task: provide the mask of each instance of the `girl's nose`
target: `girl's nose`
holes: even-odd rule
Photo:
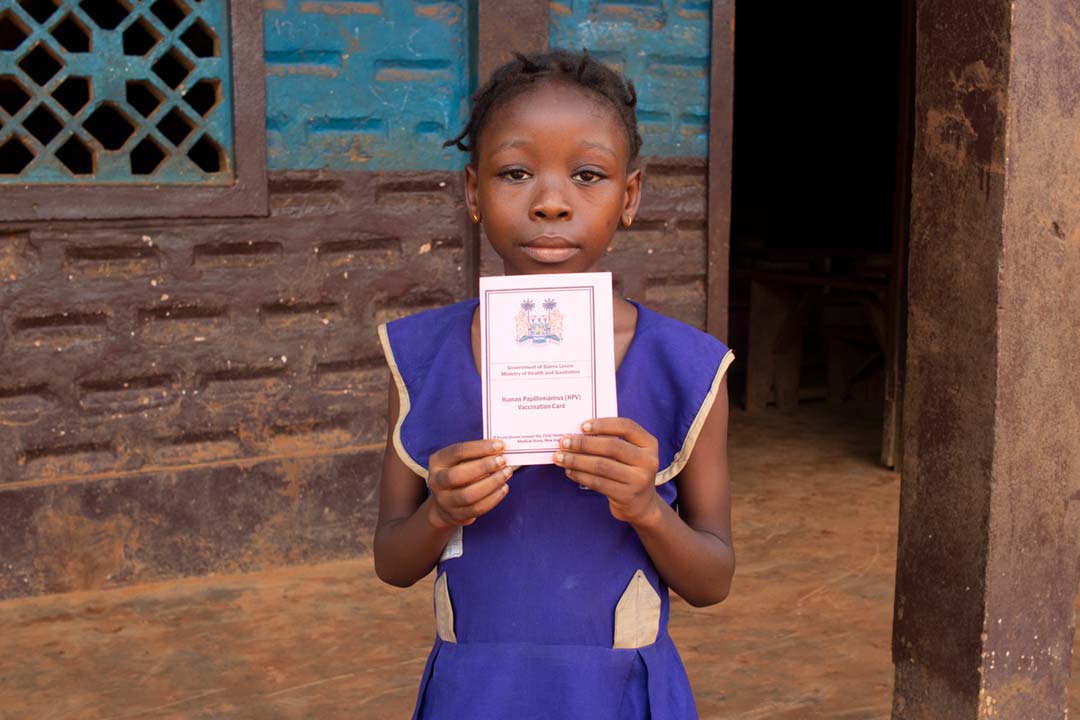
[[[572,210],[564,195],[555,187],[548,185],[539,189],[531,208],[530,215],[535,219],[569,219],[572,215]]]

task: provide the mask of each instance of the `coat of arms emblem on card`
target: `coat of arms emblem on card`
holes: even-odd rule
[[[530,299],[525,299],[520,304],[520,310],[515,317],[515,331],[517,342],[522,343],[530,342],[534,344],[561,343],[563,336],[563,328],[564,314],[557,308],[558,304],[556,300],[548,298],[541,305],[541,309],[537,311],[536,304]]]

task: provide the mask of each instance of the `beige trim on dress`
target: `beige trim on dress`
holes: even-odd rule
[[[683,469],[690,457],[699,434],[706,420],[718,393],[720,384],[724,377],[729,366],[734,360],[734,353],[729,349],[727,353],[722,360],[713,380],[711,387],[700,407],[679,451],[675,454],[671,464],[656,474],[655,485],[662,485],[678,475]]]
[[[434,586],[435,600],[436,629],[438,637],[444,642],[457,643],[454,627],[454,614],[448,591],[447,576],[444,571],[437,579]]]
[[[613,648],[633,649],[643,647],[655,643],[659,633],[661,606],[661,599],[642,570],[638,569],[633,576],[618,603],[615,611]]]
[[[385,323],[378,326],[378,333],[381,344],[399,394],[399,412],[396,424],[393,430],[392,441],[399,458],[415,473],[426,480],[428,476],[428,470],[415,461],[406,450],[401,441],[401,430],[405,419],[411,407],[408,391],[397,364],[388,336]]]

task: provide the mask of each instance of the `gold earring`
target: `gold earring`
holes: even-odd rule
[[[633,221],[633,217],[631,216],[626,216],[623,221],[624,223],[625,228],[628,229],[631,227]]]
[[[479,213],[475,213],[472,215],[472,219],[474,223],[475,224],[479,224],[481,221],[481,217]]]

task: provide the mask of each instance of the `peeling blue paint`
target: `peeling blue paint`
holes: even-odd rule
[[[464,166],[465,154],[441,146],[463,126],[468,117],[471,2],[440,0],[269,0],[265,12],[267,87],[268,166],[272,169],[397,170],[456,170]],[[647,155],[705,156],[708,144],[709,0],[557,0],[551,3],[551,46],[574,48],[588,47],[596,58],[630,75],[639,91],[639,118]]]
[[[681,157],[702,157],[707,155],[708,141],[710,30],[711,2],[698,0],[557,0],[551,3],[550,46],[575,50],[584,47],[603,62],[627,74],[634,82],[638,92],[638,119],[644,142],[642,154]]]
[[[308,124],[311,132],[319,133],[324,132],[369,133],[382,135],[386,133],[387,127],[386,121],[380,118],[360,117],[338,118],[320,117],[311,119]]]
[[[266,44],[268,165],[272,169],[399,170],[454,170],[462,167],[466,158],[456,150],[443,148],[441,143],[466,123],[470,88],[469,66],[468,3],[431,0],[280,0],[267,4],[264,15]]]

